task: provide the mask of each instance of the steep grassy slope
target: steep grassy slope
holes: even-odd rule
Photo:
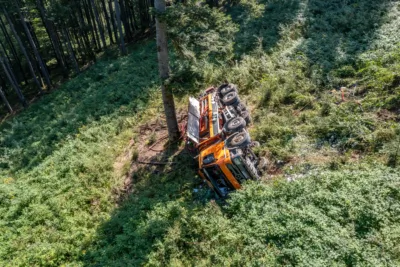
[[[269,172],[263,183],[249,183],[226,202],[212,200],[212,196],[196,176],[190,160],[184,153],[175,154],[172,160],[180,163],[174,167],[158,170],[143,168],[133,174],[133,194],[120,200],[123,181],[113,167],[118,156],[135,136],[138,125],[156,117],[160,104],[157,88],[157,71],[154,43],[138,44],[129,56],[115,60],[105,58],[94,67],[1,126],[0,193],[0,265],[97,266],[226,266],[294,265],[305,266],[388,266],[399,266],[400,180],[399,160],[400,48],[400,5],[398,1],[379,1],[265,0],[243,2],[227,10],[240,28],[236,36],[235,53],[237,59],[219,65],[198,61],[197,80],[190,89],[219,83],[226,79],[239,85],[240,91],[252,109],[254,125],[250,133],[263,144],[257,153],[265,155],[271,160]]]
[[[115,178],[113,166],[115,160],[132,137],[131,129],[141,117],[153,111],[144,109],[154,100],[159,101],[156,57],[154,53],[155,45],[151,42],[137,45],[130,56],[114,60],[103,59],[88,71],[64,85],[60,89],[45,97],[11,120],[2,125],[0,141],[1,147],[0,165],[1,169],[0,198],[0,222],[1,236],[0,257],[2,266],[31,265],[59,265],[77,257],[90,242],[99,224],[108,218],[108,214],[114,208],[115,196],[114,191],[121,187],[121,181]]]

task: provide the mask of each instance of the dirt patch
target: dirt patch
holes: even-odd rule
[[[399,116],[397,114],[386,109],[382,109],[376,113],[379,119],[386,121],[397,121],[399,120]]]
[[[138,172],[139,170],[149,172],[165,172],[167,167],[175,164],[167,159],[181,152],[182,148],[174,150],[168,149],[170,148],[170,144],[168,140],[168,133],[165,118],[161,117],[139,126],[134,132],[135,139],[132,137],[122,153],[117,158],[114,164],[114,173],[118,179],[124,179],[121,188],[117,189],[115,193],[120,200],[126,199],[124,198],[134,191],[133,182],[134,173]],[[177,112],[177,117],[182,136],[183,139],[185,133],[187,117],[186,111],[181,110]]]

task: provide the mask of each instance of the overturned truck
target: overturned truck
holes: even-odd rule
[[[194,158],[198,160],[199,174],[216,193],[221,197],[225,197],[229,192],[241,188],[241,184],[246,180],[258,180],[266,169],[267,159],[258,157],[251,149],[260,144],[257,142],[252,142],[246,127],[251,123],[251,118],[246,106],[242,103],[239,97],[237,87],[232,84],[224,84],[217,88],[213,87],[206,89],[198,98],[190,97],[189,104],[187,130],[187,139],[186,148],[190,151]]]

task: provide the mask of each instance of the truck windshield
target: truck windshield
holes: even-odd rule
[[[227,180],[224,174],[218,165],[216,165],[212,166],[203,168],[204,172],[209,179],[215,187],[222,188],[233,188]]]

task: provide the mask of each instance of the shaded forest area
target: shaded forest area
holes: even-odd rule
[[[56,87],[66,78],[78,74],[89,64],[96,61],[96,56],[110,46],[117,45],[122,54],[126,55],[126,44],[138,40],[152,29],[154,17],[150,11],[154,4],[153,0],[98,0],[48,1],[44,0],[26,1],[15,1],[0,1],[0,92],[2,103],[0,114],[11,112],[19,106],[27,106],[30,100]]]

